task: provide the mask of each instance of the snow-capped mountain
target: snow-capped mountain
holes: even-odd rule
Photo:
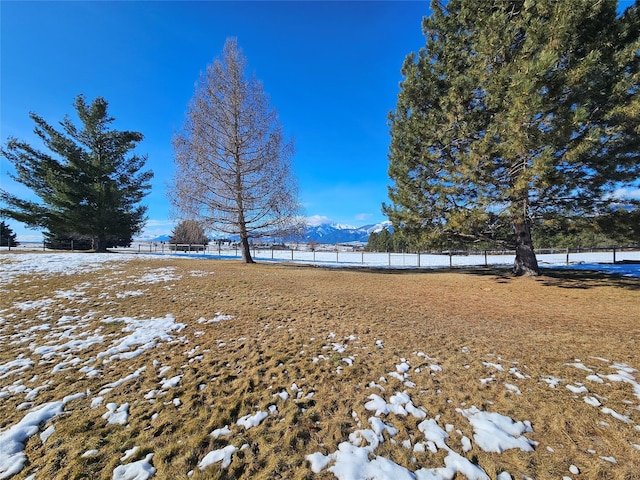
[[[327,223],[315,226],[309,226],[306,228],[303,241],[308,242],[313,241],[325,244],[332,244],[358,242],[367,243],[370,233],[374,232],[378,233],[384,228],[391,229],[391,222],[385,220],[385,222],[357,227],[340,224],[331,224]]]
[[[307,243],[312,241],[323,244],[366,243],[367,243],[370,234],[374,232],[379,233],[384,228],[392,231],[391,222],[385,221],[377,224],[371,224],[359,227],[342,224],[332,223],[324,223],[316,225],[310,225],[306,227],[301,241]],[[138,241],[146,241],[165,242],[169,241],[169,235],[162,235],[154,238],[137,238]],[[237,238],[232,237],[231,240],[237,240]],[[282,241],[279,239],[274,239],[274,241]],[[210,237],[213,240],[217,237]]]

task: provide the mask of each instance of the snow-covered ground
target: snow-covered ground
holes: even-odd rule
[[[515,258],[513,254],[498,255],[494,254],[460,255],[454,254],[450,255],[358,252],[339,250],[335,251],[283,250],[257,249],[252,251],[253,259],[260,261],[289,262],[335,267],[365,267],[420,268],[426,269],[442,267],[452,267],[457,268],[485,266],[507,267],[512,266]],[[633,277],[640,277],[640,251],[619,251],[607,250],[591,252],[571,253],[536,254],[539,264],[542,268],[566,268],[599,271]],[[124,261],[131,259],[133,255],[154,256],[177,256],[183,258],[198,258],[223,259],[239,258],[240,252],[236,249],[222,249],[220,252],[210,245],[206,253],[190,252],[170,252],[165,244],[163,249],[157,244],[148,244],[144,243],[127,249],[116,250]],[[65,269],[64,261],[53,255],[41,260],[42,264],[41,269],[56,269],[62,273]],[[109,255],[94,256],[90,254],[79,253],[75,255],[90,255],[83,262],[91,268],[99,268],[103,262],[109,263]]]
[[[256,250],[253,254],[256,261],[276,261],[337,267],[342,267],[419,268],[424,269],[453,267],[458,268],[484,266],[508,267],[513,265],[515,255],[452,255],[412,254],[357,252],[320,252],[300,251]],[[612,251],[573,253],[538,254],[537,258],[541,268],[567,268],[598,271],[640,278],[640,251],[619,251],[615,253],[616,264],[613,263],[614,255]],[[220,256],[215,252],[207,254],[187,253],[172,254],[182,257],[201,258],[237,258],[234,251],[222,251]]]
[[[72,403],[83,398],[90,399],[91,408],[102,409],[104,422],[125,428],[130,418],[129,402],[118,404],[109,400],[110,393],[142,375],[153,375],[157,380],[157,389],[132,394],[131,402],[154,401],[160,395],[171,397],[171,390],[181,383],[183,376],[160,362],[154,362],[155,372],[142,367],[125,376],[112,379],[108,367],[111,362],[127,362],[162,345],[187,345],[181,331],[200,325],[234,321],[233,317],[219,312],[209,319],[203,317],[194,325],[185,324],[171,314],[158,318],[106,318],[103,322],[122,326],[115,339],[90,326],[93,316],[60,315],[52,313],[54,298],[83,302],[83,284],[56,292],[43,292],[40,301],[0,304],[0,348],[20,351],[13,360],[0,364],[0,402],[9,397],[23,396],[24,400],[17,409],[26,411],[22,419],[0,431],[0,479],[9,478],[22,471],[27,463],[24,444],[38,433],[43,444],[55,433],[55,419],[73,415]],[[468,422],[473,428],[472,438],[466,437],[456,425],[441,423],[439,415],[431,416],[428,406],[414,404],[411,391],[416,388],[413,377],[425,363],[434,375],[447,375],[437,360],[421,352],[414,352],[412,357],[400,358],[383,378],[362,378],[370,393],[362,398],[354,398],[354,404],[363,404],[369,416],[362,418],[353,411],[354,429],[333,452],[310,451],[305,454],[311,472],[329,471],[339,480],[449,480],[456,478],[483,480],[491,478],[482,467],[462,456],[474,446],[483,451],[499,454],[512,448],[527,454],[539,446],[530,437],[534,430],[527,418],[512,418],[500,412],[479,410],[476,406],[451,407],[461,422]],[[591,394],[590,385],[625,383],[632,386],[633,394],[626,401],[632,408],[640,409],[640,389],[636,368],[613,359],[590,358],[570,364],[585,377],[581,383],[568,382],[555,376],[553,371],[538,380],[551,388],[569,392],[588,408],[599,409],[603,424],[630,423],[640,433],[640,427],[630,416],[607,407],[606,398]],[[146,257],[133,254],[26,254],[1,256],[0,292],[19,275],[59,276],[101,269],[116,269],[124,262]],[[228,439],[225,447],[208,452],[197,465],[197,469],[228,468],[235,453],[249,447],[242,439],[245,431],[256,428],[269,418],[277,419],[283,402],[294,402],[315,395],[314,386],[294,383],[279,392],[264,392],[273,399],[267,409],[238,417],[233,423],[210,432],[211,437]],[[70,370],[105,380],[99,392],[78,392],[55,401],[38,404],[38,392],[51,387],[52,380]],[[379,454],[380,446],[386,442],[400,444],[413,454],[444,452],[444,463],[441,467],[408,469]],[[152,452],[133,462],[139,447],[121,451],[120,463],[113,471],[113,478],[145,480],[155,475]],[[109,293],[115,297],[143,295],[144,284],[169,283],[180,280],[171,267],[149,270]],[[640,265],[597,263],[608,259],[596,254],[583,254],[579,263],[564,268],[587,268],[640,277]],[[336,370],[336,376],[360,360],[350,346],[357,336],[340,338],[330,335],[324,340],[327,349],[345,356]],[[499,358],[483,365],[490,371],[509,372],[515,383],[506,382],[504,387],[515,395],[523,395],[514,381],[528,377],[527,372]],[[51,378],[43,383],[36,377],[29,379],[29,369],[44,362],[51,365]],[[408,435],[399,435],[396,419],[414,417],[418,427]],[[424,254],[421,267],[448,266],[448,257],[442,262]],[[455,258],[455,266],[484,264],[484,258]],[[552,266],[567,263],[561,255],[540,259],[545,265]],[[203,358],[197,346],[189,345],[188,363]],[[580,474],[580,466],[567,465],[566,479]],[[617,459],[594,450],[593,454],[614,465]],[[83,351],[100,344],[100,353],[88,357]],[[498,472],[497,480],[513,479],[509,471]],[[99,454],[99,450],[90,448],[81,456],[90,457]],[[640,260],[640,252],[631,252],[624,259]],[[17,310],[30,313],[29,320],[11,312]],[[167,403],[179,408],[181,401],[176,397]],[[370,348],[384,348],[384,340],[379,340]],[[640,444],[630,441],[630,447],[640,451]],[[359,254],[354,254],[353,265],[359,264]],[[477,381],[493,382],[493,375]],[[320,356],[312,359],[314,363],[327,360]],[[384,265],[387,255],[381,255],[380,264]],[[40,478],[36,471],[27,478]],[[513,259],[503,258],[502,263],[508,264]],[[328,258],[326,264],[337,265]]]
[[[294,261],[298,263],[319,264],[329,266],[359,266],[405,268],[469,267],[480,266],[513,266],[515,255],[472,255],[458,256],[422,254],[418,258],[417,254],[396,254],[355,252],[351,253],[347,252],[316,252],[315,257],[313,252],[294,252]],[[567,264],[567,254],[539,254],[537,258],[541,267],[551,267],[574,268],[586,270],[594,270],[630,276],[640,276],[640,251],[630,252],[616,252],[616,264],[613,265],[613,252],[581,253],[571,253]],[[270,260],[270,252],[259,252],[255,259]],[[283,261],[291,261],[290,257],[281,254],[278,258]],[[639,262],[637,264],[624,262]]]

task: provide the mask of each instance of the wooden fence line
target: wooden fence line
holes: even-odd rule
[[[461,257],[479,257],[479,261],[474,264],[487,266],[506,263],[502,261],[497,261],[489,257],[503,257],[516,255],[514,250],[454,250],[415,252],[370,252],[343,245],[330,246],[326,245],[319,248],[310,248],[306,243],[293,248],[280,245],[266,246],[251,245],[253,258],[264,260],[283,261],[294,261],[325,264],[336,263],[382,265],[399,267],[404,266],[420,267],[425,265],[423,259],[435,256],[448,258],[449,268],[454,266],[454,259]],[[224,257],[241,257],[239,245],[214,243],[206,245],[200,244],[157,242],[134,242],[131,247],[120,247],[112,250],[122,252],[139,253],[200,255]],[[620,252],[640,251],[640,246],[624,246],[536,249],[536,255],[562,254],[566,265],[571,264],[571,254],[600,253],[611,252],[611,263],[617,263]],[[10,246],[8,250],[46,250],[44,242],[22,242],[17,246]],[[377,261],[367,261],[366,257],[377,259]],[[382,256],[386,257],[386,262],[379,260]],[[69,247],[74,251],[72,242]]]
[[[359,263],[363,265],[367,264],[365,257],[386,255],[386,266],[422,266],[422,258],[430,256],[448,257],[449,267],[454,267],[454,259],[458,257],[480,257],[484,266],[500,264],[505,262],[490,261],[490,257],[503,257],[516,255],[514,250],[450,251],[433,251],[416,253],[404,252],[370,252],[362,250],[340,250],[338,245],[332,249],[308,249],[273,247],[269,248],[252,246],[251,250],[254,258],[259,259],[286,261],[286,260],[316,263]],[[231,245],[224,248],[220,245],[186,244],[172,244],[156,242],[138,243],[137,253],[170,253],[181,252],[188,255],[193,253],[210,256],[227,257],[240,257],[241,253],[237,245]],[[640,246],[611,246],[612,247],[568,248],[542,249],[536,250],[536,255],[562,254],[567,265],[571,263],[571,254],[600,253],[611,252],[611,263],[616,263],[620,252],[631,251],[640,251]],[[359,256],[359,262],[354,261],[354,256]],[[319,259],[317,255],[323,255],[325,259]],[[119,249],[125,251],[130,251],[130,249]],[[276,252],[281,254],[276,256]]]

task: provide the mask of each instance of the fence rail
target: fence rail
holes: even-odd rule
[[[255,260],[305,263],[320,265],[336,264],[370,266],[401,267],[417,267],[440,266],[456,267],[469,266],[491,266],[513,264],[515,252],[510,250],[456,251],[434,251],[414,253],[369,252],[345,245],[317,245],[313,249],[307,244],[296,245],[252,246],[251,253]],[[536,253],[539,263],[544,264],[599,263],[640,262],[640,246],[614,246],[610,247],[537,249]],[[197,255],[209,258],[241,258],[241,252],[238,246],[233,244],[173,244],[162,242],[135,242],[130,246],[110,250],[118,252],[129,253],[189,256]],[[22,251],[47,250],[43,242],[21,242],[19,246],[1,247],[2,250]]]
[[[321,248],[311,249],[306,243],[285,248],[280,245],[271,247],[253,246],[251,252],[254,259],[265,261],[275,261],[317,264],[340,264],[370,266],[407,267],[447,266],[452,267],[473,265],[478,266],[505,265],[514,263],[515,251],[511,250],[463,251],[435,251],[415,253],[369,252],[342,245],[332,246],[325,245]],[[610,247],[536,249],[538,261],[542,264],[603,263],[616,263],[626,261],[640,261],[640,246],[614,246]],[[170,253],[176,255],[197,255],[216,258],[240,258],[242,253],[237,245],[203,245],[185,244],[171,245],[151,242],[137,244],[127,249],[117,250],[141,253]]]

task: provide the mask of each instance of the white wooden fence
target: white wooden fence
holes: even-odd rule
[[[410,253],[393,253],[367,252],[348,245],[316,245],[313,249],[307,244],[283,246],[252,246],[251,251],[253,258],[260,261],[291,262],[321,265],[340,265],[392,267],[427,267],[432,266],[451,267],[512,265],[515,257],[515,252],[507,250],[481,251],[453,251]],[[559,249],[537,249],[536,254],[540,264],[605,263],[615,263],[625,261],[640,262],[640,246],[628,247],[616,247],[603,248]],[[235,245],[213,243],[208,245],[196,244],[171,244],[163,242],[135,242],[129,247],[122,247],[109,250],[117,252],[185,256],[200,256],[208,258],[238,258],[242,255],[239,247]],[[18,246],[10,247],[12,251],[22,251],[47,250],[42,242],[21,242]],[[9,250],[9,247],[1,247],[0,250]]]
[[[443,266],[454,267],[475,266],[512,265],[515,258],[515,252],[507,250],[491,251],[453,251],[414,253],[369,252],[342,245],[332,246],[326,245],[312,250],[305,243],[296,246],[282,247],[251,247],[251,254],[255,260],[304,263],[322,265],[341,264],[358,266],[414,267]],[[640,261],[640,247],[621,247],[580,249],[540,249],[535,252],[540,264],[600,263],[614,263],[624,261]],[[151,242],[134,244],[130,248],[116,250],[140,253],[145,253],[200,256],[212,258],[241,258],[241,252],[238,246],[230,245],[221,246],[214,244],[206,246],[182,244],[172,245]]]

